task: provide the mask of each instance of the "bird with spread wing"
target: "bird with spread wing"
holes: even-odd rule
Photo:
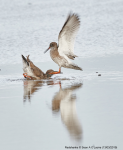
[[[46,53],[49,49],[50,51],[50,55],[53,61],[58,64],[59,68],[59,71],[57,72],[52,72],[49,74],[56,74],[61,73],[61,67],[74,69],[77,70],[81,70],[82,72],[82,68],[81,68],[69,60],[71,59],[74,60],[76,56],[77,57],[74,53],[74,45],[76,36],[80,27],[80,20],[78,14],[73,13],[69,13],[69,14],[59,34],[58,39],[58,46],[56,42],[54,42],[50,43],[49,48],[43,53]]]

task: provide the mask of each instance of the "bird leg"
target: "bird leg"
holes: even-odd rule
[[[56,83],[53,82],[55,81],[49,81],[48,80],[47,85],[58,85],[59,83],[60,87],[61,89],[61,81],[60,81]]]
[[[57,74],[61,73],[61,69],[60,67],[58,72],[53,71],[55,72],[48,73],[51,74]]]
[[[27,73],[23,73],[23,76],[26,78],[32,79],[32,77],[28,76],[27,77]]]

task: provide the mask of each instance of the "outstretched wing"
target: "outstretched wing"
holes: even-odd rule
[[[76,36],[78,31],[80,27],[80,20],[78,14],[70,13],[67,18],[63,26],[61,31],[60,31],[58,39],[59,41],[59,45],[58,49],[59,53],[61,56],[66,55],[68,58],[73,59],[76,57],[77,57],[74,53],[74,45]]]

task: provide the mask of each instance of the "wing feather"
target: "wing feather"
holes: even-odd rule
[[[59,39],[59,46],[58,48],[59,54],[63,56],[64,55],[66,55],[68,58],[73,59],[76,57],[77,57],[74,53],[74,45],[76,36],[80,27],[80,20],[78,14],[70,13],[67,18],[59,34],[58,41]]]
[[[27,73],[28,76],[35,77],[39,77],[43,76],[44,73],[36,66],[35,66],[31,60],[29,58],[29,54],[27,58],[27,60],[22,54],[23,68],[24,73]]]

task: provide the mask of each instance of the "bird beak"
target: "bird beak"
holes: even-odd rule
[[[43,52],[46,53],[50,48],[50,47]]]

